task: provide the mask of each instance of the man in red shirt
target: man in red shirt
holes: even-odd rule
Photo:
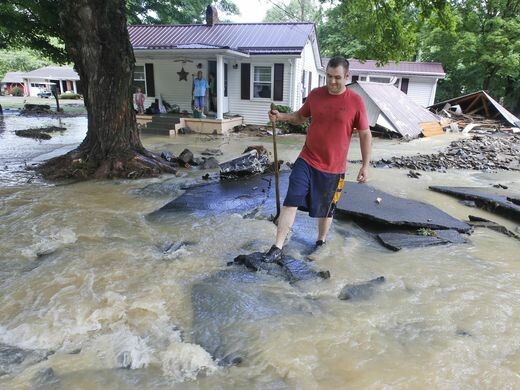
[[[348,78],[349,62],[342,57],[332,57],[329,62],[326,71],[326,85],[312,90],[302,107],[295,113],[282,113],[276,110],[269,111],[270,121],[282,121],[300,124],[312,117],[303,148],[291,172],[288,189],[278,221],[276,242],[264,256],[264,261],[269,262],[279,261],[282,256],[282,247],[295,219],[297,209],[308,211],[310,216],[318,219],[318,235],[316,246],[323,245],[332,222],[333,211],[342,191],[348,151],[354,129],[358,132],[362,158],[362,164],[357,177],[358,183],[365,183],[368,178],[368,170],[371,153],[371,134],[363,101],[360,96],[344,86]]]

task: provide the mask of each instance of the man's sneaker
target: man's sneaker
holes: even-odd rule
[[[324,245],[325,243],[325,241],[323,240],[317,240],[315,244],[315,247],[318,248]]]
[[[275,262],[279,261],[282,257],[282,250],[275,245],[273,245],[269,250],[269,251],[265,253],[262,259],[264,262],[269,263]]]
[[[201,118],[206,118],[206,115],[203,113],[201,113]]]

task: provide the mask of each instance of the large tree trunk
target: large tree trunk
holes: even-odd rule
[[[174,172],[173,168],[163,159],[145,150],[140,140],[132,103],[132,80],[135,59],[127,30],[125,0],[65,0],[60,14],[66,50],[73,62],[82,82],[85,104],[88,114],[88,129],[86,137],[75,151],[46,163],[39,171],[47,177],[109,178],[114,177],[138,177],[154,175],[164,172]]]

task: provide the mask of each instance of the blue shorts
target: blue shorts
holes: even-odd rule
[[[295,163],[290,176],[288,190],[283,205],[290,207],[296,207],[300,210],[308,212],[310,217],[321,218],[332,217],[335,209],[336,204],[341,195],[344,181],[344,174],[332,174],[322,172],[310,166],[305,160],[298,158]]]
[[[197,108],[204,108],[205,106],[205,97],[203,96],[195,96],[194,99],[194,106]]]

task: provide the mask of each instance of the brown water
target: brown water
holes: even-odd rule
[[[221,269],[249,243],[259,250],[270,247],[276,227],[268,221],[226,214],[206,217],[172,214],[155,220],[146,216],[182,193],[182,185],[200,181],[202,171],[183,171],[180,175],[134,181],[105,181],[60,185],[41,182],[22,167],[74,147],[85,135],[86,119],[74,118],[60,121],[68,130],[46,142],[14,137],[14,129],[59,124],[57,120],[7,117],[0,121],[0,343],[32,350],[51,350],[56,352],[38,364],[13,366],[10,373],[0,377],[0,389],[48,388],[72,389],[226,389],[230,388],[297,389],[395,389],[452,388],[520,389],[520,242],[490,230],[476,230],[465,244],[392,252],[380,246],[376,240],[350,221],[335,221],[327,245],[315,255],[316,266],[331,271],[332,279],[295,285],[271,279],[257,287],[278,294],[281,305],[299,299],[309,303],[305,310],[228,330],[232,333],[240,332],[249,357],[238,367],[219,367],[201,347],[190,342],[192,326],[191,285]],[[424,173],[419,180],[407,178],[405,170],[371,169],[371,185],[392,194],[428,202],[463,220],[469,213],[487,217],[514,229],[514,222],[460,204],[456,199],[427,190],[428,185],[462,185],[487,186],[498,183],[508,185],[512,192],[520,193],[519,173],[501,172],[450,171],[446,173]],[[144,137],[146,146],[155,151],[169,150],[177,154],[188,146],[196,155],[208,148],[219,148],[224,152],[221,161],[238,155],[246,145],[263,143],[270,149],[270,138],[194,136]],[[449,135],[407,143],[375,140],[374,158],[439,150],[455,137]],[[345,284],[365,281],[381,275],[388,279],[372,299],[356,302],[340,301],[335,297]],[[298,135],[278,138],[279,158],[294,161],[303,140]],[[172,251],[163,250],[167,245],[184,241],[195,242]],[[359,167],[352,163],[347,176],[353,181]],[[40,378],[49,367],[55,375],[47,382]],[[126,356],[132,369],[120,369],[122,356]],[[359,159],[356,143],[351,148],[350,159]]]

